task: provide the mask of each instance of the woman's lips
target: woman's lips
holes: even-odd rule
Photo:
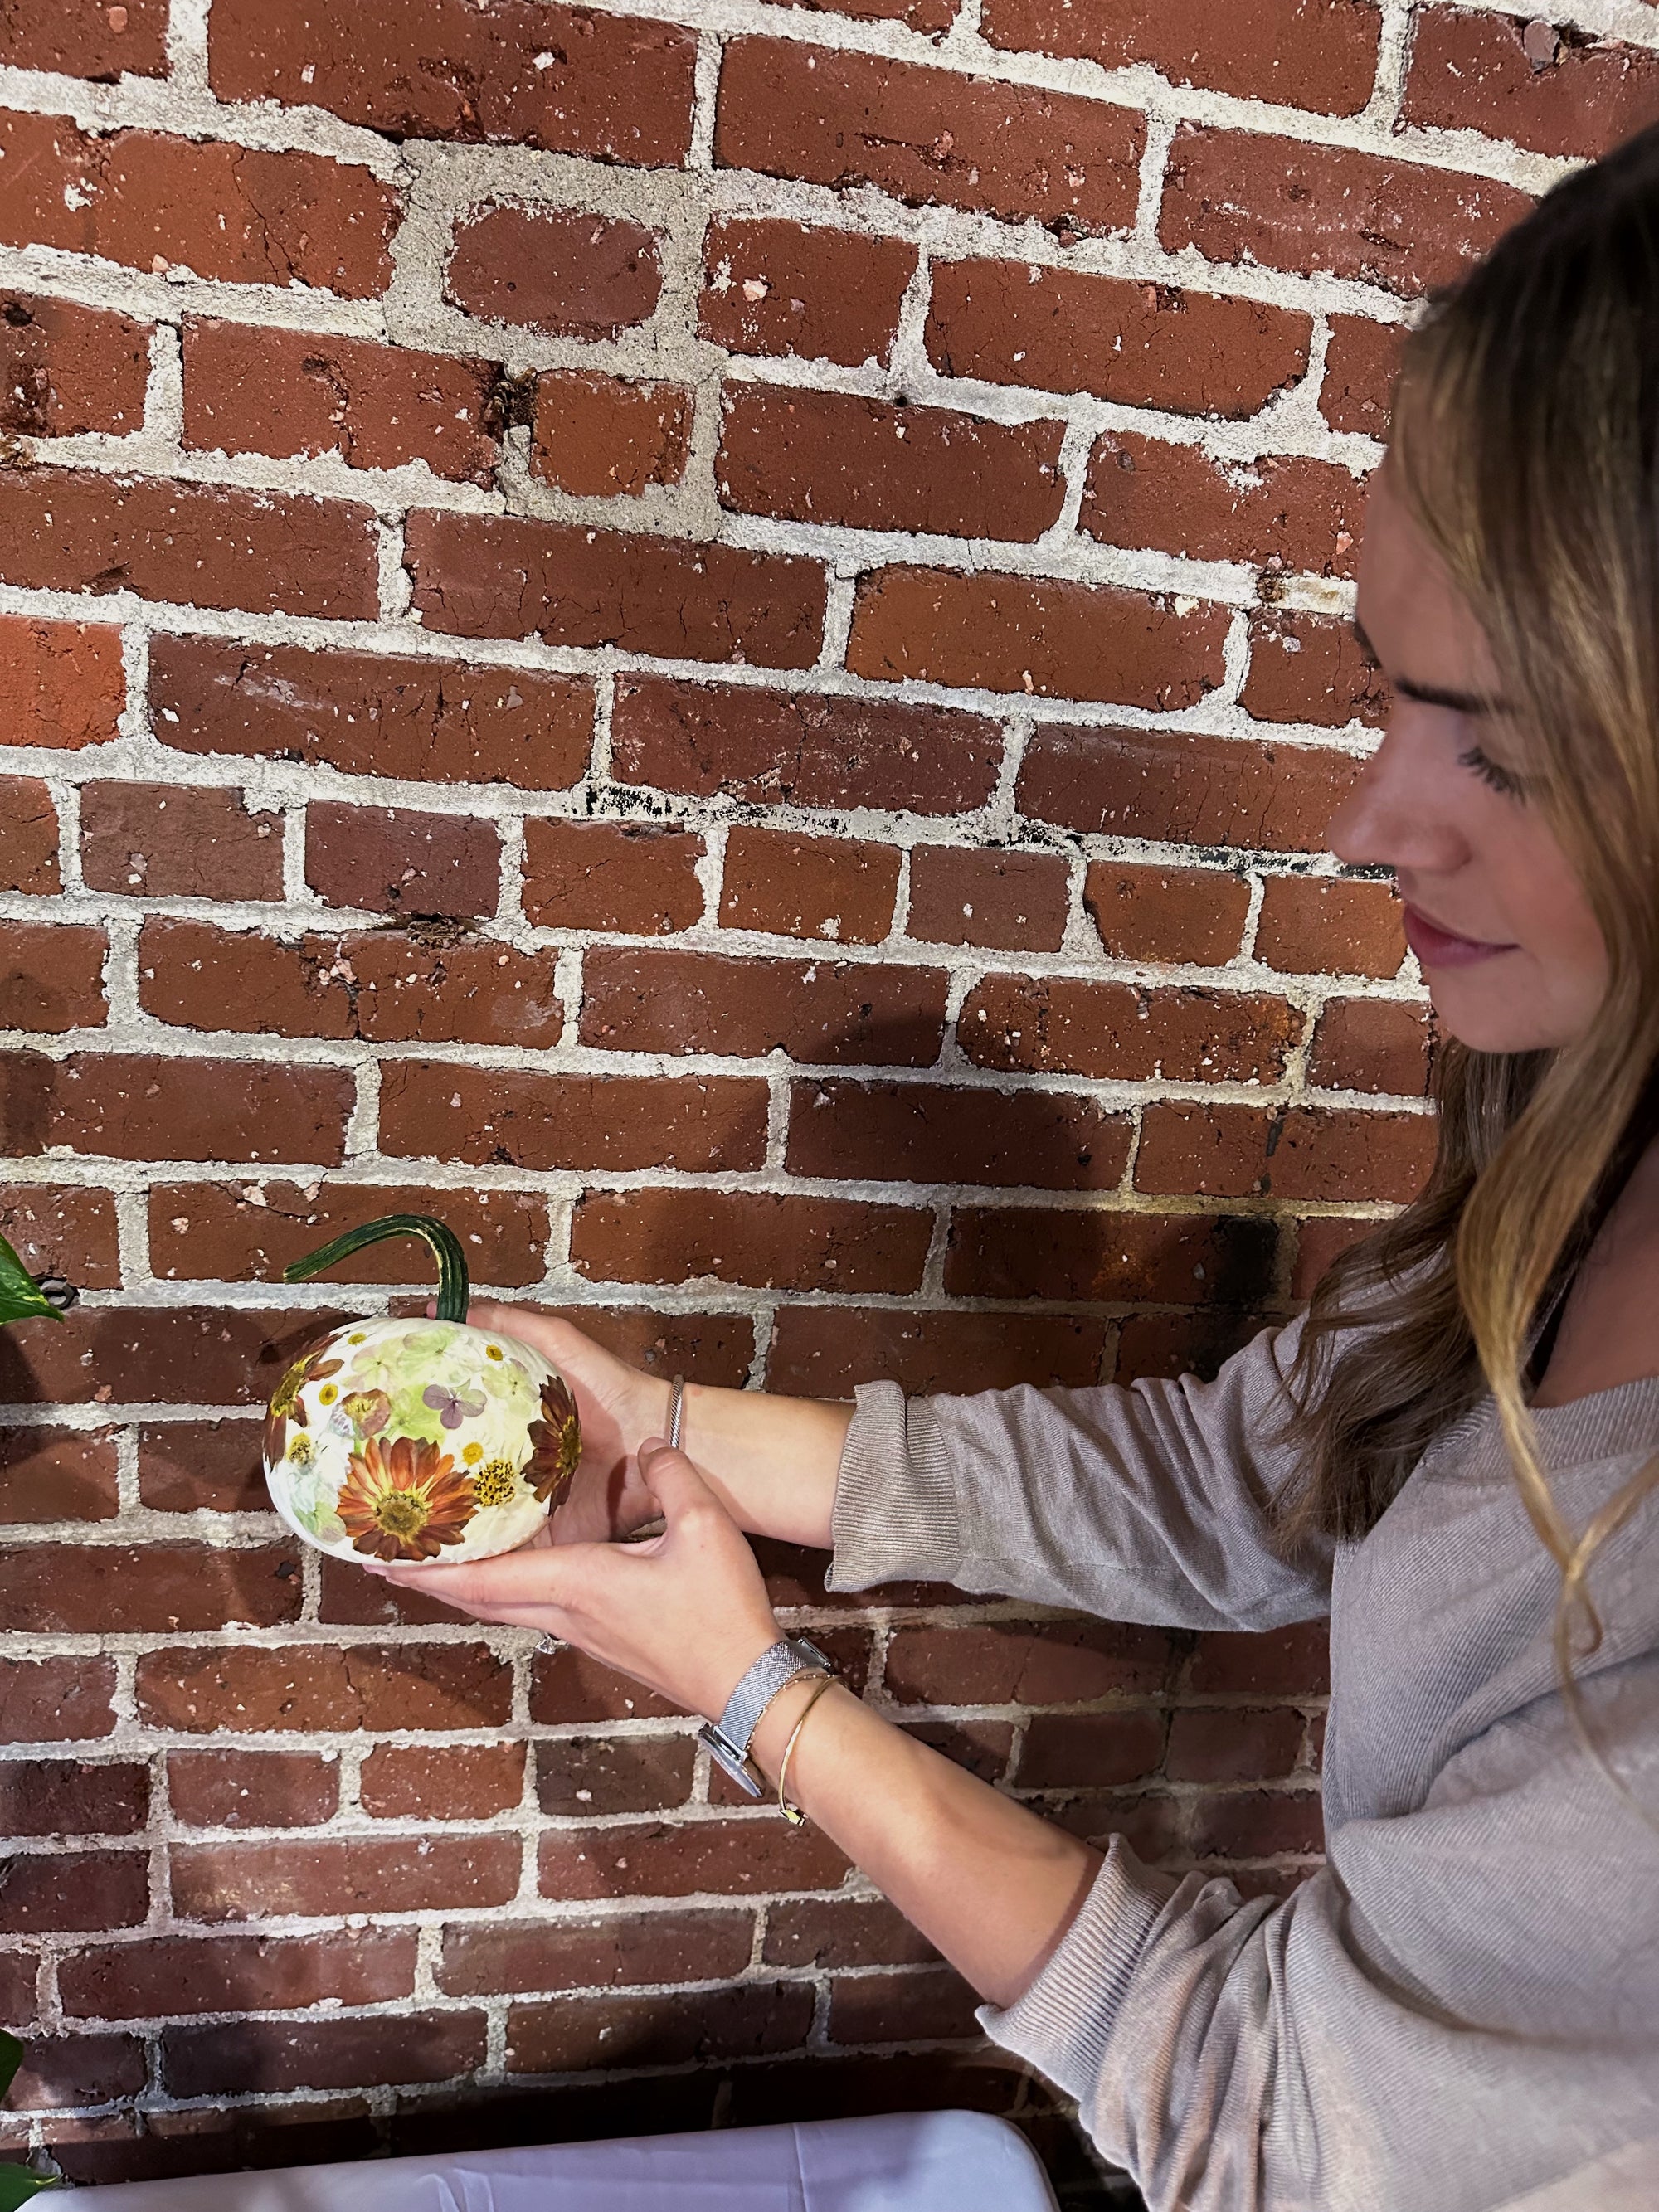
[[[1424,968],[1471,966],[1518,948],[1512,944],[1482,941],[1457,935],[1429,921],[1427,917],[1407,903],[1403,909],[1404,930],[1410,948]]]

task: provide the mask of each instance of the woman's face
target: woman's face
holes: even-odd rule
[[[1562,848],[1520,784],[1503,701],[1502,678],[1475,618],[1389,484],[1385,470],[1371,494],[1359,574],[1358,627],[1395,692],[1385,738],[1330,826],[1331,847],[1346,863],[1391,867],[1405,908],[1406,934],[1424,972],[1440,1026],[1477,1051],[1510,1052],[1561,1047],[1585,1031],[1607,987],[1606,946],[1585,894]]]

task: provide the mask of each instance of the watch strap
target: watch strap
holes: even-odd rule
[[[739,1680],[718,1721],[702,1727],[698,1737],[725,1771],[751,1796],[760,1797],[768,1786],[748,1753],[756,1726],[775,1698],[789,1684],[811,1674],[833,1671],[826,1656],[804,1637],[781,1639],[763,1652]]]

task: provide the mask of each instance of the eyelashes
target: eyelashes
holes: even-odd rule
[[[1492,789],[1505,796],[1519,799],[1524,795],[1524,787],[1519,776],[1493,760],[1480,746],[1472,746],[1458,755],[1458,764],[1476,775]]]

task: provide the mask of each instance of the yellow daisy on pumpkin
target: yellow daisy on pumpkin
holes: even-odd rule
[[[568,1489],[582,1452],[580,1421],[574,1396],[562,1378],[556,1376],[544,1383],[540,1392],[542,1417],[528,1425],[532,1453],[521,1472],[538,1499],[556,1507]]]
[[[433,1559],[445,1546],[459,1543],[477,1507],[474,1484],[436,1444],[403,1437],[386,1440],[374,1437],[350,1455],[349,1477],[337,1495],[337,1511],[356,1552],[386,1561]]]

